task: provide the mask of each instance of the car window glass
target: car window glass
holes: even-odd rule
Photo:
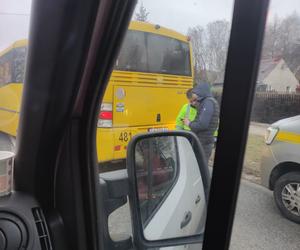
[[[21,1],[11,0],[13,1],[1,0],[0,3],[0,150],[14,151],[18,128],[19,114],[23,89],[23,85],[25,70],[25,63],[27,52],[27,39],[28,35],[31,4],[30,0]]]
[[[256,82],[256,90],[253,103],[242,177],[239,193],[230,249],[296,249],[300,243],[299,238],[300,206],[299,199],[299,188],[300,180],[299,176],[300,159],[298,153],[300,149],[300,92],[299,77],[300,55],[299,51],[300,31],[300,11],[298,2],[291,0],[284,2],[272,0],[270,2],[268,19],[265,28],[265,34],[258,75]]]
[[[96,143],[99,166],[99,172],[126,168],[125,161],[128,143],[135,134],[176,129],[189,129],[183,123],[184,115],[177,120],[178,114],[185,111],[190,101],[186,96],[187,90],[204,82],[208,83],[213,97],[221,104],[227,50],[230,32],[233,1],[171,1],[146,0],[138,2],[132,20],[143,23],[130,26],[122,46],[103,99],[99,104]],[[231,245],[231,249],[295,249],[299,246],[300,196],[299,157],[300,133],[299,129],[300,85],[300,52],[299,48],[300,30],[299,3],[295,0],[282,1],[272,0],[266,25],[265,36],[250,124],[241,185],[237,207]],[[15,140],[18,134],[18,123],[24,78],[31,0],[0,0],[0,150],[14,150]],[[164,197],[169,192],[178,172],[177,156],[174,149],[172,173],[162,184],[152,186]],[[121,225],[130,225],[130,217],[127,205],[114,213],[112,232]],[[164,199],[152,197],[146,204],[145,221],[150,218]],[[207,109],[198,107],[200,98],[194,97],[188,119],[192,120]],[[212,152],[208,162],[213,172],[214,144],[210,142],[210,147],[204,149]],[[206,144],[206,134],[201,134],[201,143]],[[130,233],[130,227],[125,227],[124,232]],[[216,128],[213,135],[217,139],[218,130]]]
[[[99,172],[104,172],[126,168],[125,160],[129,141],[136,135],[155,131],[182,130],[192,131],[190,127],[184,124],[185,118],[192,122],[199,118],[200,114],[207,109],[206,105],[213,107],[213,117],[207,119],[212,119],[213,123],[205,133],[191,131],[205,144],[204,151],[207,156],[211,156],[207,160],[209,166],[213,166],[213,153],[218,132],[219,108],[221,99],[233,8],[233,1],[228,0],[223,2],[215,1],[188,1],[184,3],[177,1],[138,1],[130,24],[101,104],[99,113],[96,140],[97,152],[99,164]],[[143,213],[142,218],[146,225],[155,215],[157,209],[164,204],[164,198],[170,191],[177,174],[179,174],[175,151],[171,159],[174,159],[175,166],[162,185],[149,186],[154,189],[158,189],[159,195],[145,192],[139,195],[145,198],[141,205]],[[121,232],[115,225],[121,220],[123,225],[129,225],[129,218],[128,204],[111,214],[109,221],[111,234]],[[199,225],[190,225],[183,230],[180,229],[181,220],[189,215],[187,207],[178,218],[174,219],[174,229],[177,222],[180,231],[185,231],[184,235],[191,235],[204,231]],[[205,217],[199,216],[199,212],[193,212],[193,218],[201,218],[201,223],[205,225]],[[196,96],[190,96],[192,89],[200,85],[200,89],[196,90]],[[144,176],[140,169],[139,180],[146,179],[150,176]],[[198,197],[191,196],[187,198],[186,204],[193,198],[198,202]],[[208,104],[204,105],[199,102],[205,98]],[[125,226],[122,232],[127,232],[130,227]],[[222,11],[217,11],[218,7],[222,7]],[[161,223],[169,224],[168,220]],[[99,147],[104,143],[105,147]]]

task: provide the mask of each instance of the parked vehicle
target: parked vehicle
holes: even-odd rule
[[[188,37],[169,29],[160,26],[142,22],[132,21],[130,24],[103,98],[98,119],[96,144],[105,143],[106,147],[97,146],[97,152],[99,163],[125,159],[128,142],[135,134],[160,130],[171,130],[175,128],[175,119],[180,108],[186,101],[185,93],[192,85],[193,77],[191,49]],[[25,61],[27,50],[27,40],[21,40],[14,43],[0,54],[0,133],[13,141],[17,134],[21,99],[23,88]],[[165,105],[165,96],[168,96],[168,105]]]
[[[297,223],[300,223],[300,143],[300,116],[290,117],[276,122],[267,129],[265,140],[267,146],[262,159],[261,174],[262,184],[274,192],[275,201],[278,208],[285,217]]]

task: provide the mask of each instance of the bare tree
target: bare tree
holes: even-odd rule
[[[268,25],[266,26],[264,42],[263,48],[263,52],[262,54],[264,58],[273,58],[278,57],[281,53],[280,49],[281,29],[281,20],[277,17],[279,16],[275,16],[273,21]]]
[[[284,58],[288,57],[295,48],[299,45],[300,37],[300,16],[295,12],[283,19],[279,19],[279,18],[275,16],[273,21],[266,26],[265,36],[263,50],[263,56],[269,58],[284,57]]]
[[[205,57],[210,69],[219,72],[224,72],[225,68],[228,46],[230,30],[230,23],[225,20],[220,20],[209,23],[206,28],[207,49],[204,51]]]
[[[143,2],[142,2],[139,9],[139,13],[138,11],[135,15],[135,20],[139,21],[146,22],[148,21],[148,17],[149,13],[146,9],[143,4]]]
[[[188,30],[188,36],[190,37],[192,45],[194,67],[194,71],[195,81],[196,82],[199,80],[203,80],[207,81],[206,67],[206,63],[203,56],[203,51],[205,50],[204,37],[204,29],[200,26],[199,25],[191,29],[190,27]]]
[[[215,72],[220,79],[224,74],[227,53],[228,47],[230,28],[230,23],[225,20],[219,20],[210,23],[204,28],[200,26],[193,27],[188,30],[188,34],[191,38],[192,45],[193,49],[194,69],[195,75],[195,80],[211,80],[207,73]]]
[[[263,58],[271,59],[274,58],[274,59],[283,58],[292,72],[295,74],[296,78],[300,81],[300,18],[299,13],[295,12],[282,19],[275,16],[272,21],[266,27],[264,42],[263,50],[262,52]]]
[[[199,26],[199,25],[188,29],[188,36],[190,36],[193,49],[193,53],[195,80],[207,80],[208,73],[215,72],[217,73],[219,81],[221,81],[224,74],[227,54],[230,31],[230,23],[225,20],[217,20],[207,24],[205,27]],[[284,58],[290,68],[297,76],[299,75],[298,79],[300,80],[300,19],[299,13],[295,12],[284,18],[280,18],[276,16],[273,19],[266,27],[264,43],[262,54],[264,58]]]

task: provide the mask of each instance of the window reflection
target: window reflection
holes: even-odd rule
[[[140,209],[143,223],[146,227],[147,222],[155,213],[156,208],[159,207],[160,202],[167,196],[169,191],[175,182],[178,167],[177,154],[177,149],[174,137],[162,137],[160,138],[153,138],[141,140],[138,144],[136,148],[135,158],[137,170],[137,180]]]

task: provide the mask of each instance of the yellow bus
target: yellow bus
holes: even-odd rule
[[[98,160],[102,163],[125,159],[127,145],[132,136],[139,133],[158,130],[171,130],[175,128],[175,119],[180,108],[187,101],[185,96],[186,90],[192,87],[193,72],[191,48],[188,37],[172,30],[148,23],[132,21],[130,25],[118,57],[102,102],[97,125],[97,146],[99,141],[104,147],[97,147]],[[17,134],[18,123],[24,73],[24,67],[26,51],[26,41],[22,40],[15,43],[0,54],[0,134],[14,138]]]

